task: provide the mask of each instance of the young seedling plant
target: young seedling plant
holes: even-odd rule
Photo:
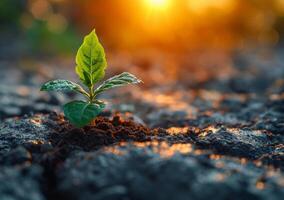
[[[97,96],[105,91],[113,88],[130,84],[137,84],[143,82],[133,75],[127,72],[124,72],[120,74],[108,79],[96,88],[95,89],[95,84],[99,82],[105,75],[105,70],[107,66],[107,63],[103,46],[100,44],[94,29],[90,34],[85,37],[83,43],[80,47],[77,53],[76,58],[76,72],[84,86],[88,89],[86,90],[80,85],[75,83],[68,80],[53,80],[46,83],[41,87],[41,91],[72,91],[80,93],[86,97],[86,101],[77,100],[68,103],[64,105],[63,110],[66,117],[72,124],[79,128],[89,124],[98,114],[102,112],[105,107],[105,102],[98,100]]]

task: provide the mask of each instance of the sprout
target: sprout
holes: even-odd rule
[[[63,109],[65,115],[74,126],[78,127],[82,127],[90,123],[105,107],[105,102],[97,100],[97,95],[107,90],[117,87],[124,86],[130,84],[137,84],[143,82],[133,75],[127,72],[124,72],[109,79],[105,81],[99,86],[95,89],[95,84],[102,79],[105,75],[105,71],[107,64],[104,49],[100,43],[96,34],[94,30],[89,34],[85,37],[83,43],[80,47],[77,53],[76,58],[76,72],[79,77],[81,81],[88,89],[87,91],[81,86],[75,83],[68,80],[53,80],[46,83],[41,87],[41,91],[74,91],[80,93],[86,97],[87,101],[73,101],[65,104]]]

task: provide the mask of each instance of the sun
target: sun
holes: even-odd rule
[[[169,0],[148,0],[149,5],[153,7],[159,8],[163,8],[167,7],[168,3]]]

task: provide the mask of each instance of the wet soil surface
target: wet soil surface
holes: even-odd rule
[[[125,88],[107,93],[101,97],[109,102],[107,109],[89,125],[81,129],[75,128],[66,120],[61,112],[60,105],[77,96],[72,94],[41,93],[37,90],[42,82],[58,77],[75,79],[71,69],[40,62],[34,64],[36,68],[31,67],[29,63],[0,62],[0,199],[25,200],[43,200],[66,199],[78,200],[139,199],[158,199],[162,200],[173,199],[249,199],[283,199],[284,193],[284,63],[282,56],[276,54],[270,59],[252,56],[236,56],[233,61],[234,65],[226,77],[209,77],[204,81],[188,81],[189,72],[178,78],[178,82],[135,88]],[[144,82],[150,82],[147,77],[143,77]],[[204,74],[204,71],[194,72]]]

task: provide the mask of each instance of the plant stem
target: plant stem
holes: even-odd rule
[[[95,97],[94,92],[94,86],[93,85],[89,87],[89,93],[90,95],[89,99],[90,103],[93,103]]]

